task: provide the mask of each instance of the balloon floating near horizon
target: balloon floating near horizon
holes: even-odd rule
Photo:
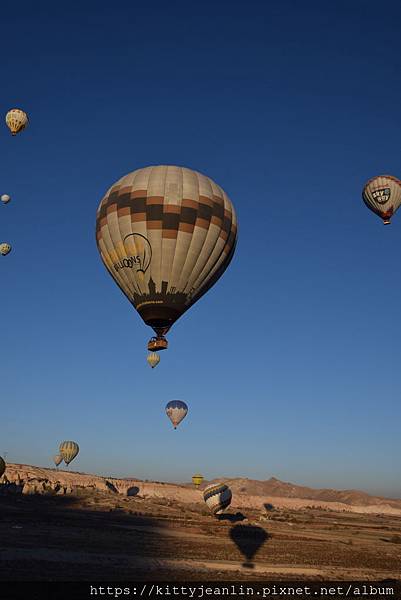
[[[397,178],[390,175],[383,175],[372,178],[368,181],[363,188],[362,197],[364,202],[369,209],[380,217],[386,225],[389,224],[392,217],[398,209],[401,204],[401,181]]]
[[[60,444],[59,449],[60,454],[62,458],[67,465],[76,457],[79,452],[79,447],[77,443],[73,441],[65,441]]]
[[[1,478],[6,469],[6,465],[4,460],[0,455],[0,476]]]
[[[152,369],[156,367],[160,361],[160,358],[158,354],[154,352],[152,352],[148,355],[147,360],[148,364],[150,365]]]
[[[0,254],[4,256],[10,253],[12,248],[11,249],[11,245],[7,243],[1,243],[0,246]]]
[[[96,222],[96,237],[98,250],[105,267],[146,324],[152,328],[156,335],[148,343],[149,352],[166,349],[168,345],[165,335],[176,321],[213,286],[227,268],[234,254],[237,238],[237,221],[234,207],[223,189],[208,177],[190,169],[176,166],[152,166],[133,171],[119,180],[107,191],[98,208]]]
[[[8,203],[11,199],[11,197],[7,194],[2,194],[0,198],[1,202],[5,203],[4,204]]]
[[[199,474],[196,474],[192,476],[192,481],[196,488],[198,488],[201,484],[202,483],[204,478],[203,476]]]
[[[226,484],[219,483],[217,484],[211,484],[205,488],[203,494],[204,500],[209,508],[213,515],[218,515],[222,514],[227,507],[231,504],[232,497],[232,493],[230,489]]]
[[[62,461],[63,461],[63,457],[59,454],[53,457],[53,461],[55,464],[57,468]]]
[[[188,407],[184,401],[175,400],[167,403],[165,410],[167,415],[172,423],[175,429],[185,417],[188,411]]]
[[[20,109],[11,109],[6,115],[6,123],[11,132],[13,136],[25,129],[28,124],[28,117],[26,113]]]

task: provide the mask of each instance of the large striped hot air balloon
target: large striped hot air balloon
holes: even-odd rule
[[[76,457],[79,452],[79,447],[77,443],[73,441],[65,441],[60,444],[59,448],[59,452],[62,458],[67,465]]]
[[[398,178],[388,175],[383,175],[372,178],[365,184],[362,195],[363,200],[368,208],[378,215],[383,220],[384,224],[390,224],[390,220],[401,204],[401,182]]]
[[[229,487],[226,484],[220,483],[208,485],[204,490],[203,495],[205,501],[212,514],[217,515],[221,514],[231,503],[232,497],[232,493]]]
[[[165,410],[167,415],[172,423],[175,430],[179,424],[186,416],[188,411],[188,407],[185,402],[178,400],[174,400],[167,403]]]
[[[117,284],[139,313],[145,323],[153,329],[156,335],[148,344],[149,351],[167,349],[167,341],[164,336],[179,317],[199,299],[219,278],[227,268],[234,253],[237,237],[237,223],[235,211],[227,195],[213,180],[193,170],[174,166],[151,166],[134,171],[117,181],[108,191],[102,200],[97,211],[96,233],[98,250],[105,266]]]

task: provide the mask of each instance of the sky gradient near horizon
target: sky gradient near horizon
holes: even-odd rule
[[[401,368],[400,213],[388,228],[362,204],[361,191],[366,179],[386,172],[401,178],[401,71],[400,2],[340,1],[333,3],[281,0],[261,2],[123,2],[84,2],[79,8],[47,2],[27,3],[2,15],[2,85],[0,113],[17,106],[30,113],[28,130],[12,139],[4,123],[0,128],[1,164],[0,192],[12,195],[12,203],[0,207],[0,241],[10,241],[14,250],[1,260],[1,420],[0,451],[9,461],[49,466],[61,440],[76,439],[82,450],[70,469],[101,474],[187,482],[195,471],[208,478],[242,476],[258,479],[277,478],[315,487],[355,488],[401,498]],[[239,218],[239,243],[232,263],[217,285],[177,322],[169,334],[169,348],[154,371],[146,363],[146,343],[151,333],[103,268],[95,243],[95,211],[105,191],[124,174],[149,164],[177,164],[198,170],[214,179],[230,196]],[[175,432],[163,411],[166,402],[178,398],[189,404],[189,415]]]

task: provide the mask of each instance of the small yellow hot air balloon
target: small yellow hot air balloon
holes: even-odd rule
[[[160,361],[160,358],[158,354],[154,352],[152,352],[148,354],[147,361],[149,365],[150,365],[152,369],[155,368]]]
[[[27,127],[28,121],[28,117],[26,113],[20,109],[11,109],[6,115],[6,123],[12,134],[14,136],[21,131]]]
[[[7,243],[1,243],[0,246],[0,254],[2,254],[4,256],[8,254],[11,250],[11,245]]]
[[[202,482],[204,478],[203,477],[203,476],[199,474],[196,474],[192,476],[192,481],[196,488],[198,488]]]
[[[11,199],[9,195],[8,194],[5,194],[1,195],[0,199],[4,204],[8,203]]]

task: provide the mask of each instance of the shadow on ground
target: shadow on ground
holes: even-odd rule
[[[269,536],[267,532],[262,528],[254,525],[235,525],[230,531],[230,536],[246,560],[243,564],[243,567],[248,568],[254,568],[254,564],[252,561],[256,553],[267,540]]]

